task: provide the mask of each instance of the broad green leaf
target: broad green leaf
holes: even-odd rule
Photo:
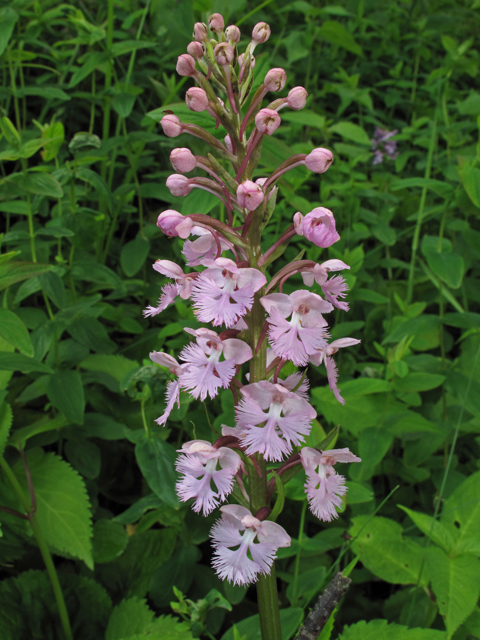
[[[445,632],[432,629],[422,629],[418,628],[410,629],[405,626],[387,622],[387,620],[372,620],[368,622],[362,621],[350,626],[345,626],[338,640],[446,640]]]
[[[394,343],[398,343],[406,336],[414,336],[434,330],[438,330],[441,324],[441,320],[438,316],[431,314],[424,314],[419,317],[409,319],[404,322],[395,328],[383,341],[384,344]]]
[[[363,57],[363,53],[362,49],[355,40],[351,33],[346,28],[343,24],[336,21],[325,21],[323,23],[318,31],[320,38],[334,44],[342,47],[348,51],[360,56]]]
[[[0,457],[3,453],[8,439],[13,420],[13,413],[10,405],[4,402],[2,402],[0,406]]]
[[[51,375],[48,383],[47,392],[48,397],[51,403],[72,422],[76,424],[82,424],[84,415],[85,403],[84,390],[80,374],[75,370],[62,370]]]
[[[401,505],[398,505],[412,520],[419,529],[437,545],[448,553],[453,549],[455,545],[454,541],[456,530],[450,526],[448,526],[435,519],[431,516],[415,511]]]
[[[39,276],[39,281],[43,290],[48,297],[55,305],[59,309],[64,309],[66,305],[66,298],[65,287],[63,281],[57,273],[53,272],[49,272]]]
[[[17,447],[20,443],[24,448],[26,440],[38,434],[65,427],[69,424],[69,422],[66,417],[60,414],[53,418],[47,417],[41,419],[30,425],[15,430],[11,435],[7,444]]]
[[[124,291],[124,284],[120,277],[112,270],[104,265],[95,262],[79,261],[75,261],[70,272],[74,278],[81,281],[93,282],[97,284],[102,285],[106,288],[112,288],[120,291]]]
[[[4,52],[12,35],[15,25],[19,18],[18,14],[12,7],[6,6],[0,9],[0,57]]]
[[[412,372],[401,378],[397,378],[394,383],[395,389],[399,392],[405,393],[425,391],[439,387],[446,380],[445,376],[437,374],[422,372]]]
[[[34,359],[19,353],[13,353],[2,351],[4,352],[0,352],[0,370],[19,371],[23,373],[39,372],[40,373],[53,373],[52,369],[46,365]]]
[[[25,262],[12,262],[0,266],[0,291],[16,283],[39,275],[47,272],[53,269],[53,265],[40,264]]]
[[[466,165],[459,170],[459,171],[464,187],[470,199],[477,208],[480,208],[480,169]]]
[[[94,443],[86,439],[75,438],[66,442],[65,449],[65,453],[69,462],[80,474],[86,478],[91,479],[97,478],[100,473],[101,467],[101,453],[99,447]]]
[[[302,608],[289,607],[289,608],[280,610],[280,618],[282,633],[282,640],[291,640],[294,636],[302,622],[304,616]],[[258,614],[244,619],[235,626],[240,637],[244,636],[249,640],[262,640],[260,627],[259,616]],[[235,638],[233,626],[221,637],[221,640],[234,640]]]
[[[393,584],[416,584],[421,577],[421,584],[425,585],[427,581],[426,571],[422,569],[424,550],[420,545],[413,540],[402,536],[402,526],[393,520],[382,517],[359,516],[354,518],[349,533],[355,539],[352,543],[352,548],[366,568],[379,578]]]
[[[181,204],[180,210],[183,215],[189,215],[195,213],[209,214],[219,202],[217,197],[211,193],[201,189],[193,189],[188,198],[183,198]]]
[[[141,498],[122,513],[114,518],[114,521],[125,525],[136,523],[143,515],[147,511],[151,509],[156,509],[162,507],[164,503],[156,494],[152,493]]]
[[[93,148],[97,149],[101,149],[102,143],[100,139],[97,135],[86,132],[77,132],[69,143],[68,146],[69,150],[73,152],[79,151],[80,149]]]
[[[322,130],[325,127],[326,117],[308,109],[304,109],[300,112],[294,111],[282,113],[282,121],[290,122],[304,126],[308,126]]]
[[[5,202],[0,202],[0,211],[4,213],[11,213],[24,215],[28,215],[30,212],[30,208],[28,202],[21,200],[15,200],[11,201]]]
[[[0,120],[0,128],[2,133],[9,145],[10,145],[15,149],[19,149],[21,144],[21,137],[15,126],[9,118],[4,115]],[[1,20],[1,13],[0,18]]]
[[[369,502],[374,499],[374,495],[373,490],[369,488],[362,485],[356,482],[348,480],[346,484],[348,489],[346,500],[347,504],[357,504],[362,503]]]
[[[44,162],[48,162],[56,158],[65,138],[65,132],[63,122],[53,122],[43,130],[41,137],[51,141],[46,148],[40,153]],[[70,99],[70,97],[65,93],[66,99]],[[62,94],[65,92],[59,90]]]
[[[125,527],[120,524],[108,519],[103,518],[96,521],[93,527],[93,556],[94,562],[99,564],[111,562],[120,556],[126,549],[128,542],[128,536],[126,532]]]
[[[411,177],[413,178],[398,179],[391,182],[390,187],[391,191],[396,191],[404,189],[408,189],[417,187],[420,188],[428,188],[440,196],[445,197],[449,197],[453,191],[452,184],[429,178],[415,177]]]
[[[37,84],[33,86],[28,86],[17,90],[15,94],[17,98],[29,96],[33,96],[45,98],[49,100],[52,99],[57,99],[63,101],[68,101],[72,99],[67,93],[58,87],[48,86],[41,86]],[[62,123],[56,122],[57,126]]]
[[[61,198],[63,195],[63,191],[61,186],[57,179],[48,173],[29,172],[26,176],[22,174],[15,174],[8,178],[20,188],[25,191],[38,195],[56,198]]]
[[[138,464],[145,479],[150,488],[167,504],[174,507],[179,505],[178,499],[175,490],[176,477],[175,466],[176,455],[175,450],[170,444],[156,437],[145,438],[138,443],[135,448],[135,452]]]
[[[120,383],[126,375],[139,366],[137,362],[120,355],[91,354],[84,360],[80,363],[80,367],[89,371],[95,371],[104,372],[110,374]]]
[[[458,328],[465,329],[480,328],[480,314],[473,312],[466,312],[461,314],[459,313],[447,313],[442,316],[443,323],[449,326],[453,326]]]
[[[343,121],[338,123],[331,126],[329,130],[332,132],[339,134],[343,138],[354,141],[359,144],[369,145],[370,147],[371,143],[367,134],[363,128],[351,122]]]
[[[457,487],[446,501],[443,508],[441,518],[441,522],[447,525],[454,526],[457,530],[455,551],[462,552],[463,547],[471,541],[478,541],[480,526],[480,470],[471,475]]]
[[[362,432],[359,439],[358,448],[358,454],[362,461],[351,466],[349,470],[352,479],[360,482],[368,480],[374,475],[375,468],[382,460],[385,456],[393,441],[393,437],[387,430],[376,427],[369,427]],[[347,502],[352,502],[349,498]]]
[[[294,581],[290,582],[287,588],[286,594],[291,606],[295,606],[299,600],[308,602],[311,599],[320,591],[325,580],[326,575],[326,571],[325,567],[314,567],[316,568],[306,570],[299,574],[296,591],[294,594]]]
[[[450,559],[440,548],[429,548],[427,554],[427,565],[432,587],[440,612],[443,617],[447,631],[447,639],[451,638],[456,630],[474,610],[480,595],[480,560],[470,555],[461,555]]]
[[[391,383],[385,380],[378,378],[373,378],[362,377],[346,382],[342,387],[342,392],[349,397],[361,396],[386,392],[392,389]]]
[[[125,273],[128,277],[133,277],[140,270],[148,256],[150,248],[150,243],[148,239],[138,236],[137,238],[125,244],[122,248],[120,255],[120,263]]]
[[[26,356],[31,357],[35,356],[29,333],[25,325],[16,314],[9,310],[4,308],[0,308],[0,337],[1,337],[12,345]]]
[[[465,271],[465,264],[463,259],[460,255],[453,253],[433,253],[427,256],[427,261],[428,265],[436,275],[452,289],[456,289],[460,287],[462,282]]]
[[[105,640],[121,640],[140,633],[144,631],[154,620],[154,613],[147,605],[146,600],[134,597],[122,600],[113,610],[109,620],[105,636]]]
[[[92,545],[91,540],[92,535],[90,503],[83,480],[73,468],[54,453],[45,453],[40,449],[31,449],[27,454],[27,461],[31,475],[37,503],[37,519],[48,544],[52,546],[60,553],[64,552],[84,561],[89,568],[93,569]],[[14,471],[27,496],[28,492],[23,465],[21,461],[15,464]]]
[[[74,87],[93,72],[98,67],[108,61],[108,55],[103,52],[87,53],[87,55],[87,59],[81,67],[76,69],[72,75],[68,88],[70,89]]]
[[[101,354],[110,354],[116,350],[117,346],[109,337],[105,327],[100,321],[92,317],[85,317],[76,320],[67,327],[68,333],[78,342],[91,350]]]

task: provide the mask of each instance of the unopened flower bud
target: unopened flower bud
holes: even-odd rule
[[[173,196],[182,197],[187,195],[191,191],[192,187],[188,178],[182,175],[178,174],[173,174],[168,177],[166,181],[166,185],[170,191]]]
[[[242,53],[242,54],[238,56],[238,61],[240,68],[243,66],[244,56],[245,54]],[[255,66],[255,59],[252,55],[250,65],[251,69],[253,70]]]
[[[271,109],[266,108],[259,111],[255,118],[255,124],[257,129],[260,133],[268,135],[272,135],[281,123],[281,119],[279,115],[276,111]]]
[[[224,27],[224,20],[221,14],[217,13],[213,13],[208,19],[208,26],[210,30],[214,32],[218,32],[223,31]]]
[[[302,235],[317,246],[323,248],[327,248],[339,240],[340,236],[336,230],[335,219],[333,213],[329,210],[323,207],[317,207],[304,217],[298,211],[294,217],[294,221],[295,229],[298,235]]]
[[[191,87],[186,93],[185,100],[187,105],[190,110],[197,112],[201,112],[207,109],[209,102],[208,97],[206,93],[202,88],[198,87]]]
[[[157,225],[166,235],[171,237],[178,236],[183,239],[188,238],[193,227],[193,223],[191,219],[174,210],[166,210],[159,215],[157,221]]]
[[[187,53],[191,56],[196,60],[200,59],[204,57],[204,50],[202,45],[201,42],[195,41],[191,41],[187,47]]]
[[[175,171],[181,174],[188,173],[196,167],[197,161],[195,157],[191,151],[187,148],[177,148],[173,149],[170,155],[170,160],[173,167]]]
[[[286,102],[289,107],[295,110],[299,110],[304,108],[308,94],[304,87],[293,87],[290,91],[287,97]]]
[[[234,55],[233,47],[228,43],[223,42],[216,45],[214,51],[214,56],[217,63],[218,64],[223,67],[229,64],[233,61]]]
[[[225,36],[228,42],[231,43],[238,43],[240,39],[241,35],[240,29],[235,25],[229,25],[225,30]]]
[[[245,208],[249,211],[255,210],[264,200],[264,193],[261,186],[249,180],[247,180],[238,186],[236,194],[238,203],[240,207]]]
[[[265,90],[274,92],[279,91],[283,89],[286,83],[287,76],[285,71],[281,68],[274,68],[269,71],[266,75],[264,81]]]
[[[265,22],[261,22],[256,24],[252,32],[252,39],[256,44],[260,44],[266,42],[269,38],[271,34],[271,30],[269,25]]]
[[[182,76],[193,77],[198,73],[195,66],[195,59],[191,55],[187,54],[183,54],[178,57],[176,68],[178,74]]]
[[[255,180],[255,183],[259,185],[263,189],[264,186],[267,181],[267,177],[262,177]],[[267,200],[270,200],[271,198],[278,189],[278,187],[274,186],[275,187],[271,188],[268,194]]]
[[[196,41],[203,42],[207,40],[208,38],[208,29],[206,24],[205,23],[197,22],[196,24],[195,22],[193,36]]]
[[[233,153],[233,145],[231,140],[230,135],[227,134],[224,139],[225,145],[227,149],[230,153]]]
[[[183,128],[180,119],[176,116],[172,114],[166,114],[162,119],[160,123],[162,127],[164,133],[169,137],[175,137],[179,136],[182,132]]]
[[[315,148],[311,153],[306,156],[305,161],[305,166],[311,171],[317,173],[323,173],[327,171],[333,161],[333,155],[331,151],[327,149],[323,148]]]

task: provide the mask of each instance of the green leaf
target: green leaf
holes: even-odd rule
[[[81,281],[93,282],[102,286],[120,291],[124,291],[125,289],[124,284],[120,277],[113,271],[104,265],[93,262],[81,261],[75,261],[70,272],[74,278]]]
[[[83,481],[76,471],[58,456],[52,453],[45,454],[41,449],[31,449],[27,454],[27,461],[31,475],[37,503],[37,519],[48,544],[53,546],[60,554],[63,552],[83,560],[89,568],[93,570],[92,546],[91,539],[92,535],[90,503]],[[28,496],[28,491],[23,464],[20,460],[13,468],[18,480]]]
[[[53,175],[46,173],[33,173],[31,172],[26,175],[20,174],[14,174],[8,178],[9,180],[15,183],[20,189],[37,195],[46,196],[54,198],[59,198],[63,197],[63,191],[61,186],[57,179],[53,177]]]
[[[442,320],[444,324],[455,327],[459,328],[464,329],[480,328],[480,314],[473,312],[465,312],[461,314],[459,313],[447,313],[443,315]]]
[[[139,367],[138,362],[129,359],[121,355],[114,355],[92,354],[80,363],[80,367],[89,371],[97,371],[107,373],[111,375],[120,383],[127,375],[129,373]]]
[[[2,456],[6,445],[12,424],[13,420],[13,413],[10,405],[4,402],[0,406],[0,456]]]
[[[100,139],[97,135],[86,132],[77,132],[69,143],[68,146],[69,150],[73,152],[79,151],[81,149],[89,148],[100,149],[102,148],[102,144]]]
[[[322,130],[325,126],[326,118],[313,111],[304,108],[301,112],[294,111],[290,112],[284,112],[282,115],[282,121],[290,122],[292,123],[315,128]]]
[[[53,373],[53,370],[48,366],[34,359],[18,353],[13,353],[2,351],[4,352],[0,352],[0,370],[17,371],[24,373],[38,372],[41,373]]]
[[[346,484],[348,489],[347,497],[346,498],[347,504],[357,504],[369,502],[374,499],[374,494],[372,490],[368,487],[366,487],[356,482],[348,480]]]
[[[160,498],[167,504],[174,507],[178,507],[179,503],[175,490],[176,477],[175,466],[176,455],[175,450],[170,444],[156,437],[145,438],[138,443],[135,448],[135,454],[141,471],[148,485],[156,494]]]
[[[419,629],[421,628],[410,629],[402,625],[387,622],[387,620],[372,620],[368,622],[362,621],[352,625],[344,627],[343,631],[339,637],[339,640],[446,640],[445,632],[431,629]]]
[[[417,336],[423,333],[427,333],[433,330],[438,330],[442,322],[438,316],[431,314],[424,314],[419,317],[409,319],[398,326],[383,340],[382,344],[394,343],[398,343],[406,336]]]
[[[19,133],[12,122],[8,117],[4,116],[0,119],[0,128],[2,133],[9,145],[18,150],[21,144],[21,137]]]
[[[386,430],[376,427],[369,427],[363,431],[360,435],[358,447],[358,454],[362,461],[351,466],[350,470],[350,475],[352,479],[360,482],[368,480],[374,475],[375,467],[382,461],[391,445],[394,437]],[[349,494],[347,502],[351,502]]]
[[[280,610],[280,618],[282,633],[282,640],[290,640],[296,633],[303,620],[304,614],[301,608],[290,607],[290,608]],[[262,640],[260,627],[259,614],[249,617],[234,625],[240,637],[244,636],[249,640]],[[235,640],[234,629],[232,626],[222,637],[221,640]]]
[[[478,533],[480,530],[480,470],[471,475],[459,485],[445,502],[440,520],[443,524],[453,526],[457,529],[455,552],[460,553],[464,550],[467,552],[472,542],[476,543],[478,549]]]
[[[117,42],[110,47],[110,52],[113,57],[126,54],[144,48],[149,48],[158,46],[155,42],[151,42],[132,40]]]
[[[472,203],[478,208],[480,208],[480,169],[466,165],[459,170],[463,185]]]
[[[336,21],[325,21],[323,23],[318,31],[319,37],[335,45],[340,46],[349,51],[359,56],[363,57],[363,53],[362,49],[355,40],[351,33],[346,28],[344,25]]]
[[[325,580],[326,572],[325,567],[321,566],[312,569],[308,569],[299,574],[298,579],[296,593],[293,592],[294,586],[293,580],[287,587],[286,595],[291,605],[294,606],[300,600],[308,603],[320,590]]]
[[[99,447],[94,443],[86,439],[74,439],[66,441],[65,452],[68,460],[73,467],[84,477],[90,479],[94,479],[99,476],[101,468],[101,453]]]
[[[129,540],[126,530],[122,525],[111,520],[102,518],[96,521],[93,528],[93,559],[96,564],[110,563],[122,555],[126,548]]]
[[[15,92],[15,96],[18,98],[29,96],[41,97],[49,100],[52,99],[56,99],[64,101],[68,101],[72,98],[64,91],[57,87],[42,85],[44,86],[36,85],[19,89]],[[58,125],[62,123],[54,123]]]
[[[90,184],[98,194],[99,198],[105,201],[105,202],[111,214],[113,210],[113,202],[110,190],[104,179],[97,173],[85,167],[80,167],[76,174],[78,178]]]
[[[334,133],[336,133],[346,139],[351,140],[359,144],[369,145],[370,147],[371,143],[367,134],[363,128],[351,122],[343,121],[338,123],[331,126],[329,130]]]
[[[105,640],[121,640],[142,632],[153,622],[154,617],[154,613],[148,606],[145,600],[136,597],[122,600],[113,610],[109,621],[105,636]]]
[[[4,52],[12,35],[15,25],[19,18],[19,16],[15,10],[7,5],[0,10],[0,57]]]
[[[148,239],[138,236],[137,238],[125,244],[122,248],[120,256],[120,263],[123,270],[128,277],[133,277],[140,270],[148,256],[150,248],[150,243]]]
[[[43,290],[50,300],[56,305],[58,309],[64,309],[66,305],[66,300],[65,287],[63,281],[56,272],[49,272],[39,276],[39,281]]]
[[[51,375],[48,383],[47,392],[48,397],[51,403],[72,422],[76,424],[82,424],[84,415],[85,403],[84,390],[80,374],[75,370],[62,370]]]
[[[0,291],[16,283],[39,275],[47,272],[53,269],[53,265],[41,264],[25,262],[13,262],[0,266]]]
[[[447,634],[447,640],[451,637],[456,630],[474,610],[480,595],[480,560],[470,555],[462,555],[450,559],[440,548],[429,548],[427,552],[427,564],[432,586],[440,613],[444,618]]]
[[[81,67],[76,69],[72,75],[68,88],[73,88],[94,71],[98,67],[108,61],[108,55],[103,52],[90,53],[89,51],[86,61]]]
[[[404,378],[397,378],[394,383],[394,386],[397,391],[403,393],[407,393],[424,391],[436,388],[443,384],[443,383],[447,377],[437,374],[422,372],[412,372],[407,374]]]
[[[68,425],[69,421],[61,414],[60,414],[53,418],[47,417],[41,419],[30,425],[15,430],[9,438],[8,444],[17,447],[20,443],[24,448],[26,440],[38,434],[47,432],[53,430],[60,429]]]
[[[16,314],[9,310],[4,308],[0,308],[0,336],[5,340],[12,345],[26,356],[31,357],[35,356],[29,333],[25,325]]]
[[[427,188],[442,197],[450,197],[454,189],[450,183],[428,178],[416,177],[411,177],[413,178],[397,179],[392,181],[390,185],[390,191],[396,191],[418,187],[419,188]]]
[[[366,568],[379,578],[393,584],[416,584],[420,576],[422,578],[420,584],[425,585],[427,581],[426,571],[421,572],[424,549],[413,540],[402,536],[402,527],[396,522],[390,519],[382,517],[359,516],[354,518],[349,533],[355,539],[352,543],[352,548]]]
[[[453,549],[455,544],[454,541],[456,530],[450,526],[445,525],[431,516],[410,509],[401,505],[398,505],[412,520],[419,529],[437,545],[439,546],[448,553]]]
[[[0,202],[0,211],[4,213],[11,213],[15,214],[28,215],[30,212],[30,208],[27,201],[21,200],[13,200],[15,201]]]
[[[110,339],[104,325],[98,319],[91,317],[85,317],[76,320],[67,327],[67,331],[75,340],[89,349],[96,352],[110,354],[117,349],[117,345]]]

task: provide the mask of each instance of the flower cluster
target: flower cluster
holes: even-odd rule
[[[165,425],[175,404],[179,405],[181,390],[198,399],[214,398],[222,388],[232,390],[235,403],[235,425],[223,425],[222,436],[213,443],[197,439],[182,445],[176,465],[180,477],[176,490],[181,501],[193,500],[193,510],[206,516],[225,501],[237,485],[236,499],[245,503],[220,506],[221,516],[210,533],[215,550],[213,565],[221,578],[242,585],[255,582],[260,574],[269,573],[279,547],[290,546],[290,536],[270,518],[270,500],[276,481],[268,477],[267,463],[276,463],[277,479],[294,466],[303,464],[307,479],[305,488],[312,513],[325,522],[335,517],[347,489],[344,478],[334,470],[335,464],[361,460],[346,449],[323,451],[303,446],[317,413],[309,401],[306,371],[283,377],[282,369],[289,361],[299,367],[324,365],[331,391],[343,403],[337,384],[337,370],[334,357],[338,350],[359,343],[355,338],[331,340],[327,316],[335,309],[349,311],[345,299],[348,286],[340,272],[350,267],[339,259],[328,259],[319,264],[309,260],[296,260],[270,276],[266,268],[279,257],[295,236],[324,250],[340,240],[333,212],[323,207],[293,214],[291,226],[264,252],[260,236],[274,210],[280,176],[299,165],[316,174],[324,174],[334,161],[331,151],[321,148],[292,156],[267,177],[254,177],[264,136],[271,136],[281,125],[280,111],[285,108],[300,110],[306,105],[307,93],[303,87],[292,87],[286,97],[266,97],[284,90],[288,78],[283,68],[270,69],[254,95],[250,96],[255,65],[254,51],[271,36],[267,23],[257,23],[243,53],[239,53],[240,30],[234,25],[225,27],[221,14],[212,14],[207,24],[197,23],[186,53],[178,57],[177,72],[197,82],[185,95],[189,110],[204,113],[227,132],[223,140],[197,125],[182,122],[176,115],[168,111],[160,122],[165,134],[172,138],[185,134],[195,136],[211,146],[216,155],[196,156],[186,147],[173,148],[170,157],[174,172],[165,182],[173,195],[183,197],[196,187],[215,195],[226,210],[228,223],[203,214],[184,215],[171,209],[159,214],[157,224],[166,236],[181,238],[188,272],[169,260],[157,260],[152,268],[169,279],[156,305],[147,307],[145,317],[159,314],[177,299],[190,300],[197,322],[217,328],[184,329],[192,338],[175,359],[170,353],[152,352],[149,357],[173,376],[166,389],[166,408],[156,423]],[[284,287],[291,276],[299,280],[286,291]],[[250,371],[241,370],[248,362]]]

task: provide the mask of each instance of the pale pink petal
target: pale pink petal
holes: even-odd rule
[[[329,385],[329,386],[337,400],[342,404],[345,404],[345,401],[341,395],[337,387],[337,383],[338,373],[336,364],[332,358],[327,356],[325,358],[325,363]]]
[[[177,297],[179,288],[176,284],[168,284],[163,287],[161,296],[157,303],[157,307],[148,306],[143,312],[144,317],[154,316],[160,313],[172,303],[175,299]]]
[[[272,313],[272,309],[276,309],[280,313],[283,318],[287,318],[292,314],[293,310],[293,304],[288,295],[280,293],[273,293],[259,299],[262,305],[268,313]]]
[[[180,266],[173,262],[168,260],[158,260],[152,265],[153,269],[166,276],[173,279],[186,277],[184,273]]]
[[[164,426],[173,408],[175,403],[177,403],[177,407],[180,408],[180,385],[178,381],[171,381],[167,384],[166,397],[166,407],[164,413],[157,419],[154,421],[160,426]]]
[[[242,340],[234,338],[230,338],[223,341],[223,353],[226,360],[234,359],[236,365],[242,364],[250,360],[253,356],[252,350],[248,344]]]
[[[260,289],[266,284],[267,280],[264,274],[260,271],[254,268],[240,268],[240,275],[238,281],[238,287],[242,288],[248,284],[250,284],[254,292],[256,292]]]

